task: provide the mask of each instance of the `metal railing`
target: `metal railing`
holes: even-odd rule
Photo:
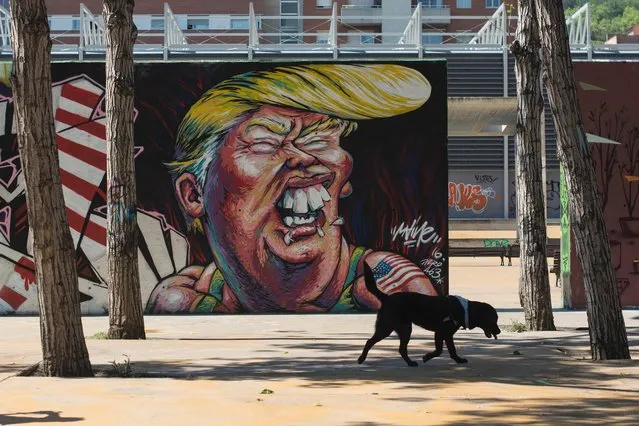
[[[85,5],[81,3],[80,6],[80,27],[78,56],[82,61],[86,50],[104,50],[106,46],[105,39],[105,31],[102,17],[93,15]]]
[[[168,3],[164,3],[164,29],[163,52],[163,57],[166,61],[169,57],[169,53],[172,49],[187,45],[189,45]],[[252,3],[251,5],[251,11],[252,9]]]
[[[422,27],[422,8],[420,7],[421,3],[418,3],[404,31],[399,41],[399,44],[406,44],[415,46],[419,52],[419,57],[423,58],[422,39],[423,34]]]
[[[139,30],[133,53],[139,56],[157,56],[166,60],[176,57],[211,55],[232,55],[252,58],[256,55],[285,53],[306,54],[326,54],[338,59],[341,55],[364,54],[375,52],[413,54],[421,58],[427,51],[502,51],[506,49],[509,37],[513,36],[515,16],[510,16],[504,3],[489,18],[478,16],[450,16],[451,20],[477,21],[477,25],[464,32],[450,32],[429,22],[424,14],[430,4],[418,3],[412,10],[412,16],[384,16],[384,22],[403,22],[392,27],[405,27],[402,32],[384,30],[370,33],[353,24],[348,24],[358,17],[340,15],[337,3],[333,3],[330,15],[295,17],[301,22],[297,32],[286,32],[286,36],[298,44],[285,44],[282,39],[281,16],[257,16],[252,3],[248,6],[248,28],[240,30],[189,30],[181,27],[180,22],[185,17],[178,18],[165,2],[162,29]],[[104,25],[101,15],[93,15],[90,10],[81,4],[78,18],[79,24],[77,30],[53,30],[51,34],[53,41],[52,55],[57,57],[86,59],[87,55],[94,58],[105,54]],[[637,53],[639,60],[639,45],[592,45],[590,33],[590,7],[586,4],[566,20],[572,52],[586,53],[589,60],[593,60],[593,53],[609,53],[622,52],[625,56]],[[0,6],[0,56],[10,54],[10,12]],[[68,21],[68,17],[51,16],[50,21],[64,18]],[[462,36],[464,41],[470,39],[469,43],[460,43]],[[363,8],[354,4],[353,8]]]
[[[469,42],[469,44],[503,45],[507,37],[508,25],[508,17],[505,3],[502,3],[500,7],[496,10],[492,16]]]
[[[0,47],[4,48],[5,46],[10,47],[11,43],[10,34],[11,31],[10,26],[11,19],[10,12],[6,9],[0,5]]]
[[[590,23],[590,8],[589,3],[587,3],[579,9],[571,16],[567,18],[566,23],[569,36],[569,42],[571,46],[578,46],[587,48],[588,58],[592,60],[592,47]]]

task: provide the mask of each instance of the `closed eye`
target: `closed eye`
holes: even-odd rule
[[[258,140],[254,142],[250,145],[250,150],[255,153],[262,154],[272,154],[277,150],[280,145],[278,141],[273,140],[269,139],[264,139],[262,140]]]
[[[307,150],[321,150],[326,149],[329,145],[329,141],[328,141],[324,139],[317,139],[304,143],[301,147],[302,149]]]

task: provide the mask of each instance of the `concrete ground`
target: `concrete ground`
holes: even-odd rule
[[[518,266],[499,267],[499,259],[451,259],[451,292],[494,304],[500,311],[500,324],[504,331],[497,341],[485,338],[480,332],[461,330],[455,338],[459,354],[469,359],[469,364],[457,365],[446,355],[415,368],[408,368],[397,353],[398,340],[393,336],[375,346],[365,363],[359,366],[355,360],[373,329],[374,315],[343,315],[147,316],[147,341],[86,340],[96,371],[113,371],[112,360],[124,372],[126,355],[130,360],[133,378],[62,379],[12,376],[41,358],[37,317],[0,317],[0,425],[66,423],[94,425],[177,425],[199,423],[222,425],[356,425],[595,424],[639,424],[639,361],[589,362],[586,313],[560,310],[560,290],[552,287],[557,331],[516,333],[505,329],[514,321],[524,320],[517,297]],[[432,333],[415,328],[408,353],[416,360],[433,348]],[[633,357],[639,358],[639,311],[624,311]],[[86,336],[108,329],[107,317],[83,318]]]

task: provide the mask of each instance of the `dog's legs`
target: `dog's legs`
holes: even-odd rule
[[[469,361],[466,359],[462,358],[457,355],[452,335],[448,336],[446,336],[445,339],[446,345],[451,358],[457,362],[458,363],[466,363]]]
[[[444,340],[443,335],[441,332],[437,331],[436,333],[435,331],[435,351],[428,353],[423,356],[423,361],[424,363],[433,358],[441,355],[443,348],[443,342]]]
[[[418,366],[417,362],[411,360],[408,355],[407,350],[408,343],[409,343],[412,331],[412,326],[410,322],[406,324],[402,324],[397,327],[395,331],[396,331],[398,335],[400,340],[399,353],[409,366],[414,367]]]
[[[384,326],[380,326],[378,322],[376,325],[376,329],[374,335],[369,339],[368,339],[358,360],[358,365],[364,362],[370,349],[377,343],[390,335],[392,331],[392,327]]]

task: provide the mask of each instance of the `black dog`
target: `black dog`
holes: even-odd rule
[[[498,316],[496,311],[491,305],[481,302],[467,301],[467,310],[463,307],[467,300],[453,296],[431,296],[409,292],[387,295],[377,288],[373,273],[368,264],[364,263],[364,271],[366,288],[381,301],[381,307],[378,312],[376,322],[374,335],[367,341],[361,355],[358,359],[358,364],[364,362],[370,349],[378,342],[389,336],[394,330],[400,338],[399,353],[409,366],[416,367],[417,363],[409,358],[407,348],[411,335],[413,323],[425,329],[435,332],[435,350],[423,356],[424,362],[441,355],[444,340],[451,358],[458,363],[467,363],[466,359],[461,358],[457,355],[453,340],[453,336],[460,327],[471,329],[479,326],[488,338],[495,337],[501,332],[497,324]]]

